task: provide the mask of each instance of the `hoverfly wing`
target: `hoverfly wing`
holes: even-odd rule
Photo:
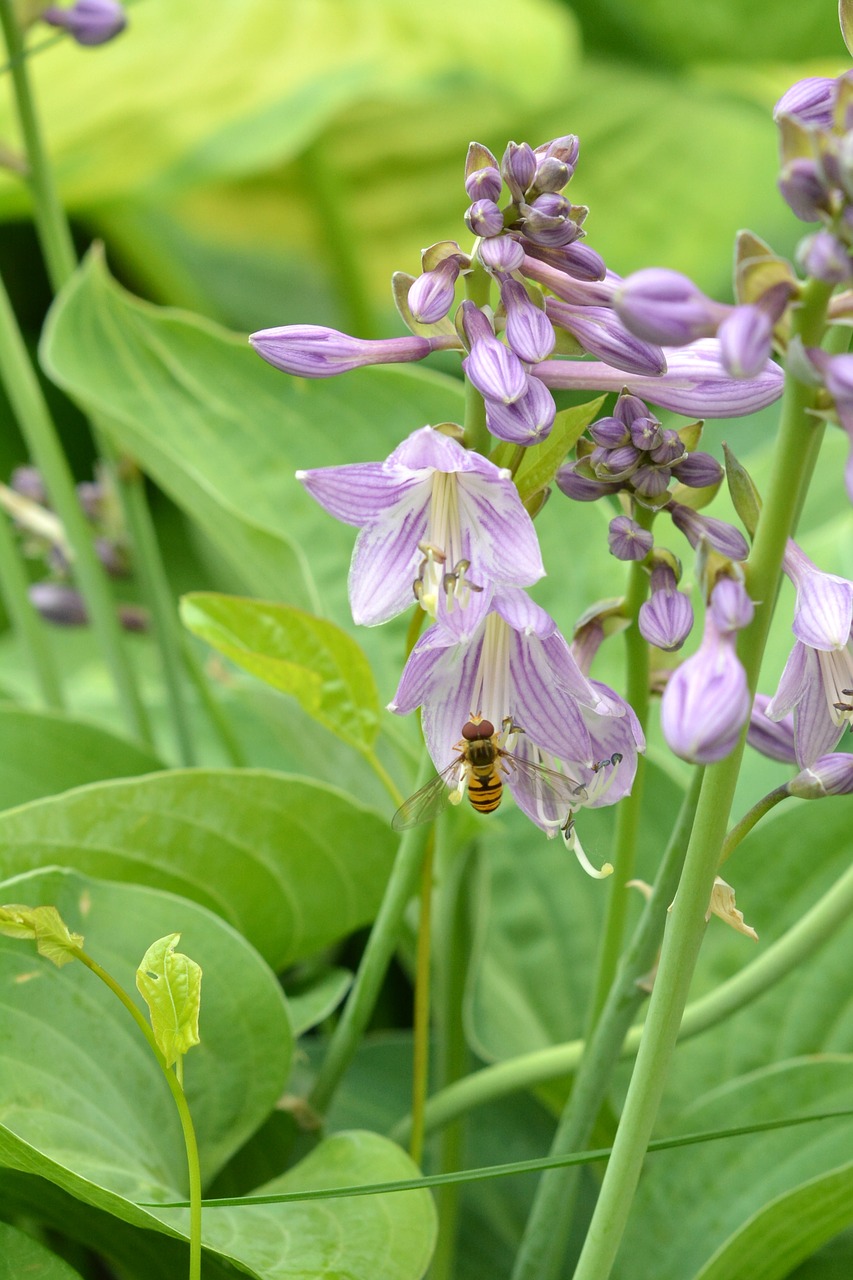
[[[523,778],[533,800],[543,808],[543,813],[553,808],[552,819],[561,816],[566,817],[569,809],[577,809],[588,796],[586,789],[578,780],[570,776],[519,756],[509,755],[504,762],[508,765],[510,775],[514,770]]]
[[[462,760],[460,757],[408,798],[393,816],[391,826],[396,831],[401,831],[434,819],[450,805]]]

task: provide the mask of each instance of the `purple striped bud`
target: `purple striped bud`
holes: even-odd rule
[[[582,306],[597,305],[610,307],[613,294],[621,279],[616,273],[606,271],[603,279],[584,281],[575,279],[556,267],[535,257],[525,256],[521,268],[524,275],[531,280],[545,286],[558,297],[567,302]]]
[[[621,392],[617,399],[614,408],[614,414],[629,430],[634,423],[640,420],[653,417],[644,401],[640,397],[627,392]]]
[[[493,272],[508,273],[520,269],[525,259],[524,250],[518,241],[507,235],[502,235],[482,240],[478,248],[478,255],[484,267]]]
[[[774,723],[764,712],[772,700],[769,696],[756,693],[751,713],[747,736],[748,743],[762,754],[772,759],[788,764],[797,764],[793,716],[789,714]]]
[[[504,219],[501,210],[494,201],[487,199],[478,199],[466,211],[464,218],[467,228],[476,236],[487,238],[499,235],[504,230]]]
[[[616,416],[601,418],[590,426],[588,433],[595,443],[605,448],[614,448],[627,444],[632,443],[630,434],[623,423]]]
[[[641,451],[650,452],[660,447],[664,440],[664,434],[660,423],[656,418],[648,417],[636,417],[630,425],[630,435],[632,443]],[[653,457],[654,461],[667,461],[667,459],[660,459]]]
[[[602,281],[605,277],[607,270],[602,256],[587,245],[575,242],[556,248],[537,243],[531,240],[523,240],[526,253],[533,258],[576,280],[591,282]]]
[[[572,175],[572,170],[562,161],[554,157],[548,157],[538,163],[534,180],[534,190],[539,193],[560,193],[568,183]]]
[[[414,319],[423,324],[433,324],[447,315],[453,303],[455,295],[455,284],[460,272],[460,264],[455,257],[446,257],[432,270],[423,272],[421,276],[414,281],[408,293],[408,305]]]
[[[325,378],[369,365],[416,361],[425,358],[431,351],[451,345],[447,338],[429,338],[414,336],[377,340],[362,340],[325,327],[310,325],[293,325],[262,330],[250,335],[249,341],[257,353],[269,364],[295,376],[310,378]]]
[[[666,491],[671,480],[671,473],[668,468],[648,465],[642,465],[636,469],[631,478],[631,485],[636,493],[647,500],[655,500],[660,498]]]
[[[523,396],[513,404],[506,405],[494,400],[486,400],[486,424],[490,433],[500,439],[516,444],[531,445],[548,436],[555,420],[556,406],[550,393],[539,379],[529,377],[527,390]]]
[[[506,315],[506,336],[510,347],[522,361],[532,364],[546,359],[553,349],[556,339],[553,328],[544,310],[536,306],[521,283],[511,278],[502,282],[500,292]]]
[[[579,307],[549,297],[546,301],[546,310],[552,323],[572,334],[586,350],[616,369],[645,376],[656,377],[666,371],[666,359],[661,348],[636,337],[625,328],[614,311],[604,307]]]
[[[628,562],[642,560],[651,551],[653,544],[653,535],[626,515],[616,517],[610,522],[608,534],[608,544],[612,555],[619,560]]]
[[[567,213],[563,214],[559,212],[560,202],[565,205],[567,210],[572,207],[559,195],[547,194],[537,198],[533,205],[523,204],[519,221],[525,237],[533,243],[552,248],[562,248],[573,243],[580,233],[579,227]]]
[[[677,590],[675,573],[669,565],[659,562],[653,568],[651,576],[651,597],[641,605],[638,616],[638,624],[641,635],[651,644],[664,651],[669,652],[679,650],[692,630],[694,618],[692,606],[688,596]]]
[[[752,378],[761,372],[770,356],[772,342],[773,322],[769,315],[757,305],[745,304],[735,308],[720,324],[718,334],[722,362],[727,371],[735,378]]]
[[[800,243],[796,254],[797,262],[804,274],[832,285],[847,283],[853,276],[853,264],[847,246],[827,229],[823,228]]]
[[[815,162],[804,157],[794,157],[783,166],[777,184],[781,195],[797,218],[807,223],[819,221],[823,212],[828,209],[830,198]]]
[[[853,354],[831,355],[819,348],[808,347],[805,353],[822,378],[825,388],[839,409],[853,409]]]
[[[781,115],[792,116],[802,124],[828,130],[832,128],[836,87],[835,79],[825,77],[807,77],[797,82],[783,94],[776,104],[773,111],[773,119],[778,122]]]
[[[672,472],[680,483],[692,488],[705,488],[719,484],[722,480],[724,474],[722,466],[708,453],[701,451],[697,451],[688,454],[683,460],[672,464]]]
[[[50,25],[64,29],[80,45],[91,47],[106,43],[122,32],[127,24],[127,17],[121,5],[113,0],[79,0],[68,9],[53,4],[40,13],[41,19]]]
[[[675,525],[684,535],[695,551],[703,541],[722,555],[734,561],[746,560],[748,554],[748,547],[744,538],[734,527],[718,519],[702,515],[688,507],[674,501],[670,501],[667,508]]]
[[[611,449],[596,447],[587,460],[598,478],[610,482],[626,480],[634,474],[640,462],[640,453],[630,444]]]
[[[749,716],[751,701],[745,672],[736,655],[732,634],[719,634],[709,611],[706,615],[704,635],[699,650],[678,667],[669,680],[663,695],[661,707],[661,724],[667,742],[676,755],[694,763],[709,764],[719,761],[732,751]]]
[[[536,170],[536,158],[529,144],[510,142],[507,146],[501,162],[501,172],[514,201],[520,203],[527,189],[533,181]]]
[[[580,501],[594,501],[604,496],[616,493],[620,490],[622,484],[600,482],[579,471],[577,462],[571,462],[563,465],[557,472],[555,477],[557,485],[566,496],[572,499]]]
[[[729,309],[706,297],[689,278],[675,271],[659,268],[649,268],[634,273],[625,279],[614,293],[613,305],[627,329],[638,337],[650,342],[673,346],[684,346],[699,338],[712,336]]]
[[[579,140],[576,135],[565,135],[538,146],[534,150],[539,168],[545,160],[553,158],[561,162],[573,173],[579,157]]]
[[[467,378],[485,399],[511,404],[521,398],[528,389],[528,379],[525,369],[518,357],[496,338],[486,317],[472,302],[466,300],[461,305],[462,325],[470,345],[469,355],[462,362],[462,368]]]
[[[685,446],[677,432],[671,429],[661,430],[661,437],[657,445],[650,450],[652,461],[659,465],[671,466],[683,461],[686,456]]]
[[[473,202],[484,200],[495,202],[499,200],[502,188],[502,179],[498,169],[489,165],[474,171],[466,177],[465,184],[466,193]]]
[[[722,633],[731,633],[743,629],[751,623],[754,615],[754,606],[742,582],[730,577],[723,577],[716,582],[712,590],[709,607],[716,627]]]
[[[853,794],[853,755],[839,752],[822,756],[788,783],[786,789],[789,795],[807,799],[823,798],[830,795]]]

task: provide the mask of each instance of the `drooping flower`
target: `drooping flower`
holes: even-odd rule
[[[820,757],[832,751],[853,719],[853,583],[838,576],[821,572],[793,541],[789,540],[784,560],[784,570],[798,590],[792,627],[796,640],[776,692],[765,712],[774,721],[793,711],[796,756],[801,768],[809,767]]]
[[[427,426],[412,433],[384,462],[348,464],[296,473],[313,497],[336,518],[360,528],[349,574],[350,601],[355,622],[369,626],[391,619],[414,602],[413,583],[417,583],[417,597],[430,616],[444,616],[448,610],[471,610],[471,628],[487,609],[494,585],[529,585],[545,574],[535,530],[508,472],[500,470],[481,455],[463,448],[453,437]]]
[[[264,329],[251,334],[249,340],[255,350],[266,362],[287,373],[308,378],[325,378],[370,365],[420,361],[433,351],[459,345],[456,337],[424,337],[416,335],[378,340],[359,339],[326,327],[311,325],[290,325]]]
[[[694,617],[692,605],[688,596],[677,589],[676,575],[672,567],[663,561],[654,564],[651,575],[651,595],[641,606],[638,615],[638,625],[640,632],[647,641],[664,651],[674,651],[681,648],[692,629]]]

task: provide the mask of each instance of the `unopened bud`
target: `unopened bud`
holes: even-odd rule
[[[647,341],[670,346],[683,346],[701,337],[712,336],[728,309],[706,297],[688,277],[669,269],[649,268],[634,273],[623,281],[614,293],[613,304],[623,323],[633,334]]]
[[[501,172],[514,201],[519,204],[524,194],[533,181],[536,170],[536,158],[529,144],[510,142],[507,146],[501,164]]]
[[[503,281],[501,288],[501,297],[506,313],[506,337],[510,347],[522,361],[532,364],[546,359],[555,346],[554,330],[544,310],[536,306],[524,286],[512,278]]]
[[[853,793],[853,754],[838,752],[822,756],[788,783],[786,789],[790,795],[806,799],[823,798],[827,796]]]
[[[502,179],[498,167],[486,166],[472,172],[465,180],[466,193],[472,201],[486,200],[497,203],[502,189]]]
[[[504,219],[501,210],[495,202],[486,198],[477,200],[469,207],[464,216],[465,223],[473,235],[486,238],[498,236],[504,228]]]
[[[553,426],[556,414],[556,406],[550,392],[539,379],[529,376],[526,393],[509,406],[493,399],[486,400],[486,420],[488,431],[498,438],[516,444],[531,445],[547,437]]]
[[[509,235],[497,235],[490,238],[481,240],[478,249],[478,255],[483,265],[492,272],[509,273],[520,269],[525,259],[524,249],[519,242]]]
[[[709,454],[702,451],[696,451],[687,455],[683,460],[672,464],[672,471],[679,482],[691,488],[699,489],[712,487],[720,483],[724,474],[722,466]]]
[[[446,316],[452,305],[455,294],[455,283],[460,271],[460,265],[455,258],[447,257],[433,270],[425,272],[414,281],[408,295],[408,305],[414,319],[423,324],[432,324]]]
[[[802,241],[797,250],[797,262],[804,274],[832,285],[847,283],[853,276],[853,265],[848,247],[827,229],[823,228]]]
[[[718,330],[722,363],[731,376],[738,378],[752,378],[761,372],[770,356],[772,343],[773,323],[770,317],[758,306],[751,304],[736,307],[722,322]]]
[[[828,77],[807,77],[797,82],[783,94],[774,107],[773,114],[774,121],[778,121],[781,115],[794,116],[801,124],[810,125],[822,129],[832,128],[836,80]]]
[[[608,544],[612,555],[619,560],[628,562],[642,560],[651,551],[653,544],[653,534],[626,516],[622,515],[614,518],[610,523],[608,534]]]
[[[250,335],[249,342],[258,354],[269,364],[292,375],[310,378],[324,378],[369,365],[418,361],[440,345],[447,345],[446,341],[414,336],[377,340],[359,339],[325,327],[310,325],[292,325],[261,330]]]
[[[85,46],[96,46],[107,42],[122,32],[127,24],[127,17],[121,5],[114,0],[79,0],[68,9],[53,4],[41,12],[41,19],[50,25],[64,29],[79,44]]]

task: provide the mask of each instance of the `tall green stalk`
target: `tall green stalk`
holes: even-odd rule
[[[739,746],[723,761],[707,768],[682,876],[664,940],[662,955],[637,1060],[608,1166],[574,1280],[605,1280],[610,1274],[629,1215],[639,1175],[660,1102],[706,923],[705,917],[724,840],[745,742],[745,726]],[[757,602],[754,621],[741,635],[739,650],[751,691],[755,689],[769,628],[785,549],[804,488],[808,486],[816,455],[812,439],[817,427],[808,410],[814,406],[816,390],[799,382],[788,372],[773,472],[748,568],[749,595]],[[821,342],[831,287],[812,281],[805,289],[802,306],[793,313],[793,328],[808,346]]]

